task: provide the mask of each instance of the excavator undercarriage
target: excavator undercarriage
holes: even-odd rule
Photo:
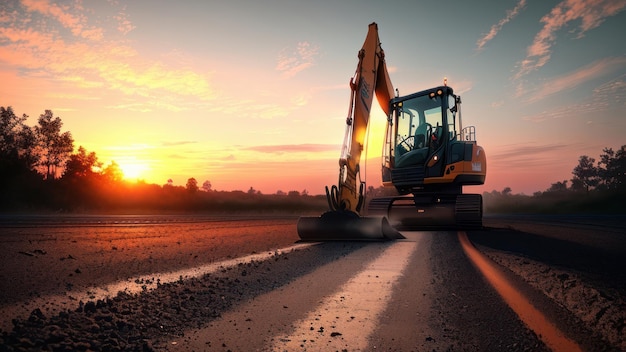
[[[482,197],[477,194],[419,194],[421,195],[375,198],[371,200],[368,207],[368,216],[384,216],[388,218],[390,225],[399,230],[422,230],[435,228],[466,229],[482,228]]]

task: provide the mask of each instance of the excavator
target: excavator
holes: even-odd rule
[[[341,152],[338,184],[326,189],[329,210],[318,217],[300,217],[297,226],[298,235],[302,241],[361,240],[393,240],[405,238],[398,230],[418,230],[436,228],[450,228],[469,229],[482,227],[482,198],[480,194],[463,194],[463,187],[484,184],[486,173],[486,156],[483,148],[477,145],[475,126],[463,127],[461,117],[461,99],[444,80],[444,85],[403,96],[395,94],[385,61],[385,54],[381,46],[377,23],[371,23],[364,43],[358,54],[358,66],[350,82],[351,95],[344,139]],[[385,188],[396,189],[393,196],[372,198],[366,206],[366,183],[361,178],[360,162],[365,143],[374,94],[387,117],[386,131],[384,136],[382,160],[382,180]]]

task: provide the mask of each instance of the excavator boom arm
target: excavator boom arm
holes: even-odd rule
[[[376,95],[380,106],[388,116],[390,109],[390,101],[393,96],[393,87],[386,66],[384,52],[381,46],[378,34],[378,27],[376,23],[371,23],[365,41],[358,55],[359,61],[355,74],[350,83],[352,93],[349,113],[346,123],[346,136],[342,150],[342,154],[339,161],[340,167],[340,173],[336,203],[341,210],[349,210],[358,214],[362,204],[363,190],[357,183],[359,176],[361,155],[365,141],[374,95]]]

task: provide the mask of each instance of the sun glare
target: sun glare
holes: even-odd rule
[[[145,173],[148,169],[147,164],[136,161],[127,161],[125,162],[119,162],[119,166],[123,174],[124,179],[130,181],[135,181],[143,177],[145,177]]]

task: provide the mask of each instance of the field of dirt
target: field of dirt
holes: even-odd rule
[[[104,301],[109,307],[115,302],[128,302],[139,292],[166,284],[166,279],[157,275],[181,271],[181,275],[189,275],[184,270],[188,268],[196,268],[253,254],[278,255],[277,249],[293,245],[298,239],[295,228],[297,218],[263,217],[258,218],[157,217],[92,217],[68,218],[40,217],[5,220],[0,224],[0,326],[3,340],[10,339],[9,331],[18,327],[20,339],[27,339],[23,333],[30,325],[45,322],[50,325],[50,319],[65,319],[65,323],[52,324],[48,336],[42,339],[61,343],[64,339],[54,334],[68,334],[63,325],[74,326],[78,318],[81,326],[98,323],[98,319],[106,319],[110,323],[115,323],[112,318],[93,317],[82,313],[100,310]],[[156,297],[149,304],[156,308],[161,304],[163,297]],[[116,316],[125,318],[124,309],[118,307]],[[37,342],[24,340],[24,346],[38,346]],[[144,296],[138,304],[149,303]]]
[[[331,247],[336,256],[342,256],[366,245],[362,243],[297,244],[296,217],[216,218],[160,217],[89,217],[67,220],[50,218],[0,222],[0,351],[23,350],[104,350],[150,351],[164,349],[164,342],[183,335],[185,330],[205,323],[208,317],[218,317],[232,306],[282,286],[298,271],[304,272],[334,258],[323,257],[321,249]],[[485,231],[471,235],[477,247],[493,260],[517,275],[571,312],[618,350],[626,350],[624,334],[626,304],[621,280],[610,280],[611,275],[620,278],[619,265],[624,243],[622,230],[608,230],[604,236],[595,232],[596,241],[589,238],[589,229],[562,229],[496,222],[491,222]],[[552,246],[557,242],[569,256],[560,257]],[[585,253],[584,258],[570,258],[572,254]],[[558,239],[561,230],[569,240]]]
[[[624,217],[568,217],[566,222],[560,222],[558,218],[542,223],[538,217],[530,221],[492,218],[486,221],[488,231],[471,236],[478,248],[494,261],[515,274],[577,317],[588,328],[601,336],[618,350],[626,351],[626,278],[624,253],[626,253],[626,235]]]

